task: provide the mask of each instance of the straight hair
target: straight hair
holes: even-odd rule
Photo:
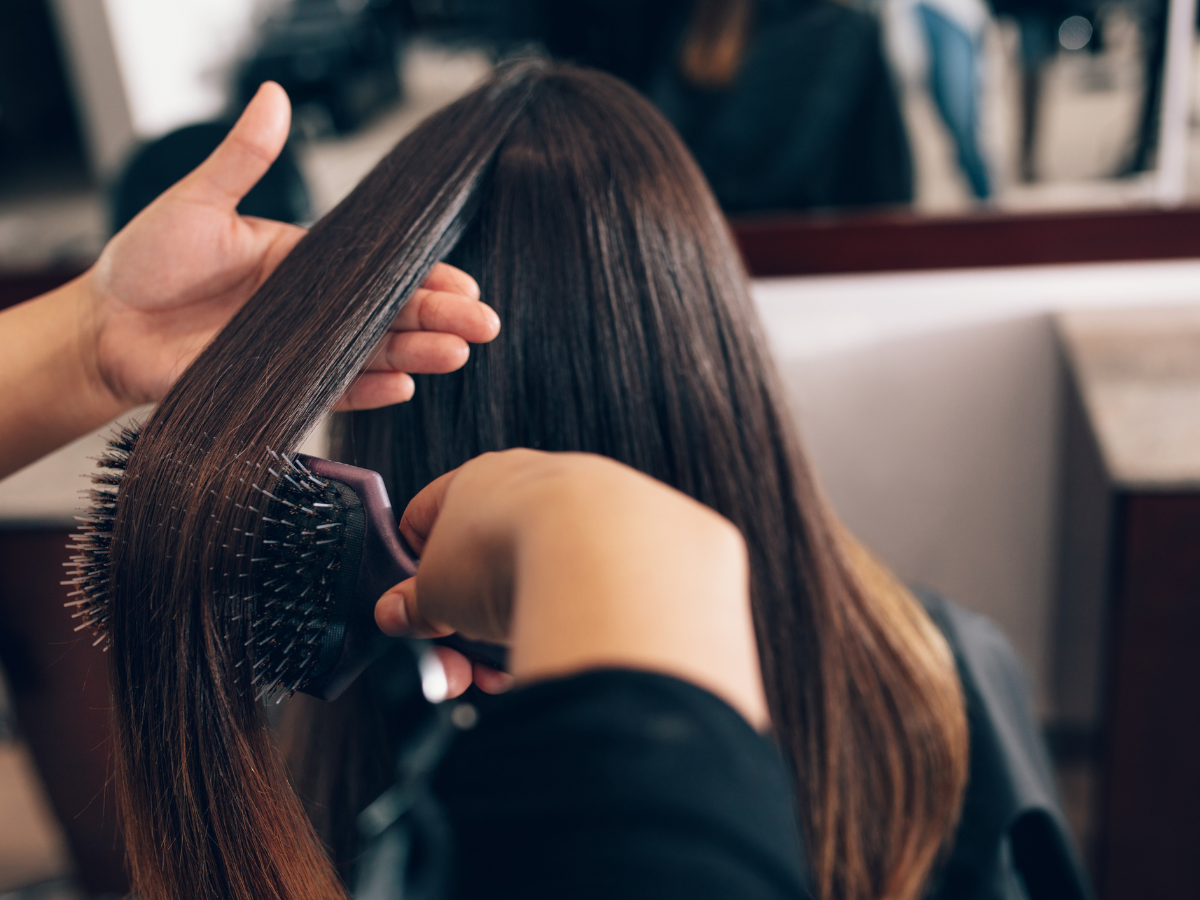
[[[822,898],[915,900],[956,818],[967,770],[966,722],[950,649],[912,596],[841,528],[821,497],[803,454],[761,339],[737,252],[703,177],[666,121],[632,89],[601,73],[529,60],[501,67],[487,84],[428,119],[390,153],[337,208],[319,222],[184,375],[152,415],[130,455],[114,521],[110,618],[119,792],[135,889],[145,898],[329,898],[345,896],[338,874],[290,784],[253,686],[255,598],[240,586],[256,540],[253,478],[266,470],[267,448],[289,453],[332,407],[436,260],[446,258],[473,274],[505,325],[498,341],[475,350],[462,372],[418,380],[417,398],[405,405],[344,418],[335,430],[341,458],[381,471],[398,509],[429,481],[481,452],[519,446],[604,453],[673,485],[730,518],[742,530],[750,550],[752,606],[773,731],[795,778],[798,821]],[[327,787],[354,779],[317,762],[302,769]],[[347,715],[332,707],[348,728],[367,727],[368,715]],[[334,767],[361,766],[362,753],[338,753]]]

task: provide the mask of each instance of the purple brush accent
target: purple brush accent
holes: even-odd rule
[[[382,477],[374,471],[315,457],[299,455],[295,459],[319,479],[339,482],[354,491],[362,505],[365,516],[365,529],[354,592],[354,611],[345,631],[340,656],[331,670],[322,676],[312,690],[301,690],[327,700],[335,699],[387,647],[387,641],[374,623],[374,606],[386,590],[417,573],[418,558],[402,540]],[[505,649],[499,646],[468,641],[455,634],[434,642],[456,649],[472,660],[502,669],[505,664]]]

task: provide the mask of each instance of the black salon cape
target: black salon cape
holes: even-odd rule
[[[970,741],[969,780],[954,844],[935,873],[927,898],[934,900],[1086,900],[1093,895],[1071,840],[1059,802],[1048,755],[1034,716],[1026,674],[1007,640],[992,622],[924,590],[916,593],[954,651],[966,702]]]
[[[610,670],[532,686],[488,702],[471,730],[443,729],[444,737],[409,755],[431,771],[395,788],[395,821],[366,853],[356,900],[443,900],[447,898],[774,898],[811,896],[811,885],[794,824],[791,786],[776,749],[726,704],[695,686],[657,674]],[[932,877],[926,898],[937,900],[1083,900],[1091,894],[1069,839],[1044,747],[1035,724],[1024,674],[1009,644],[990,622],[930,594],[918,594],[953,649],[966,699],[971,741],[970,776],[958,831]]]
[[[728,705],[691,684],[656,674],[612,670],[594,672],[518,691],[482,713],[479,725],[457,740],[438,771],[434,786],[459,844],[451,897],[474,898],[743,898],[771,900],[806,896],[792,813],[791,788],[777,750]]]

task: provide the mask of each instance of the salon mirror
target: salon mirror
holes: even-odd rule
[[[1046,214],[1097,214],[1180,206],[1200,190],[1192,123],[1197,117],[1194,0],[686,0],[555,3],[542,0],[178,0],[10,0],[0,12],[0,260],[6,269],[88,261],[114,225],[115,190],[134,155],[186,125],[227,121],[266,77],[284,82],[295,102],[295,143],[312,204],[283,206],[311,219],[334,204],[382,152],[425,113],[464,91],[505,54],[548,51],[626,76],[660,105],[684,135],[733,218],[820,222],[1025,217]]]

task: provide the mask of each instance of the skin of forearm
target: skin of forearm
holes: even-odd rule
[[[725,699],[758,729],[767,728],[768,719],[749,604],[748,565],[744,540],[732,524],[703,506],[647,478],[609,477],[602,462],[592,479],[563,479],[538,500],[537,510],[523,517],[515,539],[510,669],[519,681],[539,680],[607,666],[652,670],[688,680]]]
[[[94,343],[90,345],[85,330],[91,319],[88,274],[84,275],[56,290],[0,313],[0,337],[4,348],[0,356],[0,479],[122,414],[126,409],[104,388],[96,373]]]

